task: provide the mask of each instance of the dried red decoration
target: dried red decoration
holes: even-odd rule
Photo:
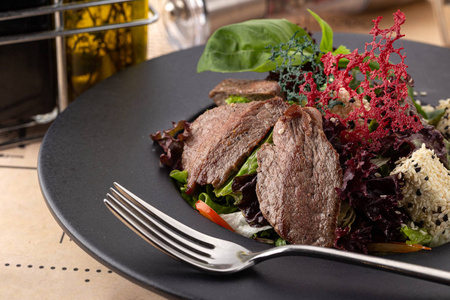
[[[374,26],[370,32],[373,36],[373,42],[366,43],[364,53],[359,54],[357,48],[350,54],[344,54],[334,55],[330,52],[324,55],[321,59],[324,65],[324,72],[328,79],[325,90],[318,90],[310,73],[305,77],[306,81],[300,88],[300,92],[306,95],[308,102],[307,106],[320,106],[324,108],[326,119],[336,118],[345,124],[353,124],[342,132],[340,137],[343,141],[354,142],[360,147],[365,146],[371,150],[376,150],[381,146],[379,142],[382,138],[394,132],[410,131],[415,133],[423,127],[421,121],[417,116],[408,114],[409,105],[405,100],[408,96],[408,90],[407,81],[409,77],[406,71],[408,66],[404,63],[406,55],[402,54],[403,47],[395,48],[393,43],[405,36],[400,33],[401,26],[405,21],[405,15],[400,10],[393,14],[395,23],[390,29],[380,29],[379,24],[383,17],[373,20]],[[338,93],[341,88],[345,88],[352,98],[360,103],[345,119],[326,108],[331,100],[339,101]],[[367,75],[359,86],[361,93],[351,88],[350,84],[353,79],[351,70],[358,67],[362,74]],[[345,69],[338,68],[338,62],[344,58],[349,61]],[[370,133],[368,124],[373,120],[377,121],[378,127]],[[389,61],[392,54],[396,54],[402,62],[394,64]],[[375,62],[379,64],[379,69],[371,69],[370,64]],[[370,98],[370,102],[363,100]]]

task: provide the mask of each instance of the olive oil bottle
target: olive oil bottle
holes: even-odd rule
[[[67,76],[68,84],[68,99],[72,101],[92,86],[119,71],[127,67],[144,61],[147,56],[147,25],[87,33],[83,33],[66,37]],[[64,29],[75,29],[112,24],[123,23],[148,17],[148,0],[140,0],[129,2],[89,7],[81,10],[65,11],[64,16]],[[64,3],[77,2],[74,0],[64,0]]]

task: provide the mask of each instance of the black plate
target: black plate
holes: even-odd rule
[[[200,272],[161,253],[124,226],[103,204],[103,198],[115,180],[159,209],[182,222],[205,233],[238,242],[252,249],[261,249],[267,246],[239,236],[216,225],[201,216],[184,202],[168,177],[168,169],[159,166],[159,148],[151,142],[149,134],[171,126],[171,121],[192,118],[212,105],[207,93],[223,78],[262,78],[264,74],[236,74],[196,73],[196,64],[203,50],[199,47],[172,54],[140,64],[101,83],[75,101],[54,122],[43,141],[38,164],[39,178],[43,194],[52,213],[65,232],[81,247],[96,259],[121,275],[140,285],[168,296],[202,299],[285,299],[375,298],[394,299],[448,298],[449,287],[371,269],[304,257],[289,257],[273,259],[241,273],[227,276],[214,276]],[[450,50],[418,43],[402,41],[408,57],[409,71],[416,81],[416,90],[429,92],[425,99],[431,103],[450,96],[448,89],[448,73],[450,69]],[[450,270],[450,245],[445,245],[428,252],[389,256],[394,259]],[[344,44],[351,49],[362,48],[371,37],[361,35],[335,34],[335,45]]]

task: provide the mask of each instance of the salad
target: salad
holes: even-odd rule
[[[373,40],[366,44],[363,53],[333,44],[333,30],[318,15],[310,11],[322,28],[322,37],[319,43],[306,30],[286,20],[254,20],[222,27],[211,36],[198,63],[198,72],[208,71],[225,73],[246,72],[267,73],[265,81],[249,81],[229,80],[218,85],[210,94],[212,98],[220,94],[219,106],[206,112],[193,122],[180,121],[171,128],[150,136],[162,146],[161,163],[173,169],[170,175],[179,189],[183,199],[211,221],[240,234],[269,244],[305,243],[364,253],[377,252],[407,252],[430,249],[450,241],[450,141],[450,100],[441,100],[438,107],[422,106],[414,100],[414,81],[408,73],[403,48],[398,46],[402,37],[401,28],[407,18],[400,10],[394,13],[394,26],[386,29],[379,29],[380,17],[374,20]],[[276,158],[266,163],[269,154]]]

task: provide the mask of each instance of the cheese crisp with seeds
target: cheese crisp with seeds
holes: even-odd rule
[[[427,230],[433,237],[430,246],[436,246],[450,241],[450,224],[449,220],[450,208],[450,191],[449,187],[450,179],[450,172],[436,157],[433,150],[428,150],[423,143],[421,148],[416,151],[409,157],[400,159],[397,163],[397,166],[390,175],[398,174],[399,177],[403,177],[405,184],[401,191],[405,198],[400,201],[401,206],[405,207],[409,213],[413,222],[418,226]]]

